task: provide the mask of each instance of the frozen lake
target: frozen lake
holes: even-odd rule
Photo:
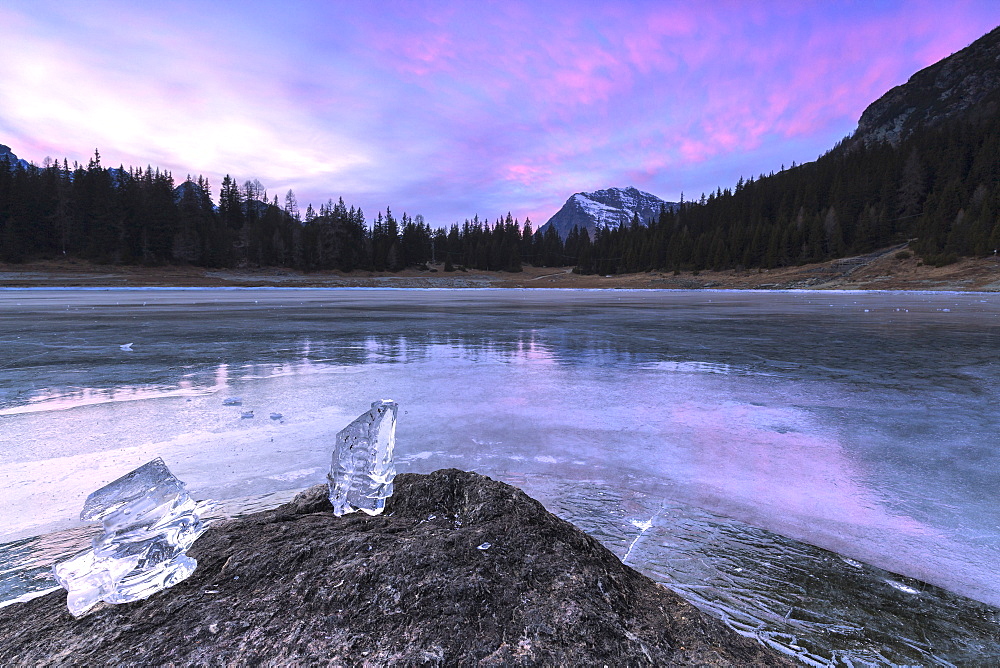
[[[197,498],[217,499],[226,513],[275,505],[303,487],[324,481],[335,433],[380,397],[400,402],[396,458],[400,473],[458,466],[519,485],[556,512],[593,533],[630,564],[728,619],[735,627],[780,645],[804,661],[949,662],[1000,655],[995,605],[1000,605],[1000,523],[995,496],[1000,486],[1000,294],[904,293],[288,289],[186,290],[0,289],[0,602],[51,585],[43,568],[86,542],[77,517],[87,493],[159,455]],[[987,606],[877,570],[866,563],[955,592]],[[858,624],[872,606],[900,609]],[[242,397],[242,406],[223,406],[227,397]]]

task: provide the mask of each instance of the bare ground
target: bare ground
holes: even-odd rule
[[[901,245],[866,255],[813,264],[768,270],[740,270],[689,272],[649,272],[610,276],[573,274],[571,267],[557,268],[527,267],[520,273],[480,271],[476,270],[444,272],[442,265],[433,265],[427,270],[410,269],[397,273],[358,271],[347,273],[332,271],[304,273],[284,268],[236,269],[207,269],[196,267],[158,267],[99,265],[77,260],[43,261],[20,264],[0,264],[0,287],[133,287],[154,286],[177,287],[363,287],[452,288],[485,287],[502,288],[755,289],[811,289],[1000,291],[1000,261],[997,257],[966,259],[944,267],[925,265]]]

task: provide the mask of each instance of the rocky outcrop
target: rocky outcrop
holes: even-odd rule
[[[772,651],[736,633],[622,563],[602,545],[515,488],[473,473],[445,469],[429,475],[402,474],[384,515],[334,517],[325,486],[315,486],[281,508],[213,525],[188,552],[198,560],[198,570],[181,584],[137,603],[102,607],[76,621],[66,611],[63,591],[0,610],[0,664],[159,664],[514,665],[792,665]]]
[[[947,119],[966,116],[969,120],[996,116],[1000,100],[1000,28],[997,28],[963,49],[913,75],[905,84],[895,87],[870,105],[863,113],[852,139],[867,144],[886,142],[896,145],[919,127],[932,127]]]
[[[23,159],[19,159],[11,150],[9,146],[0,144],[0,162],[5,161],[9,163],[11,169],[12,169],[19,165],[26,170],[29,166],[29,163]]]
[[[583,192],[572,195],[558,212],[538,229],[543,233],[551,226],[562,238],[566,238],[573,228],[586,229],[593,241],[597,228],[614,228],[621,224],[629,225],[637,215],[641,224],[647,224],[658,216],[662,207],[672,210],[678,205],[632,187],[622,188],[610,188],[587,193]]]

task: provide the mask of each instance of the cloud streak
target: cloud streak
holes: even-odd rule
[[[119,2],[73,4],[11,0],[0,7],[7,56],[0,62],[0,141],[28,160],[65,156],[83,162],[97,146],[110,164],[160,165],[181,178],[189,172],[205,174],[218,186],[223,174],[260,179],[274,195],[293,187],[303,205],[341,196],[371,213],[384,207],[424,214],[433,225],[446,225],[477,213],[492,218],[508,211],[541,224],[575,191],[631,184],[670,199],[732,185],[736,178],[815,158],[852,129],[865,106],[921,68],[965,46],[1000,22],[1000,8],[988,1],[958,2],[945,13],[932,3],[773,3],[748,9],[744,3],[721,2],[699,6],[658,2],[436,3],[430,9],[411,3],[300,2],[278,8],[262,3],[163,4],[151,9]]]

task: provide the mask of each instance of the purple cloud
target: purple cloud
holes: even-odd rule
[[[379,208],[423,214],[432,225],[446,225],[476,214],[492,218],[508,212],[543,223],[573,191],[632,184],[669,199],[733,185],[737,178],[814,158],[851,131],[864,107],[917,70],[959,49],[1000,23],[1000,6],[983,0],[952,3],[946,13],[933,3],[715,3],[696,7],[668,2],[435,3],[431,8],[412,3],[303,2],[279,7],[259,2],[220,4],[158,3],[154,8],[119,2],[75,4],[11,0],[0,7],[7,54],[0,64],[0,141],[36,163],[47,155],[85,162],[97,146],[108,164],[152,164],[172,170],[179,180],[189,172],[206,174],[218,186],[223,174],[260,179],[273,195],[294,189],[303,205],[341,196],[373,215]]]

